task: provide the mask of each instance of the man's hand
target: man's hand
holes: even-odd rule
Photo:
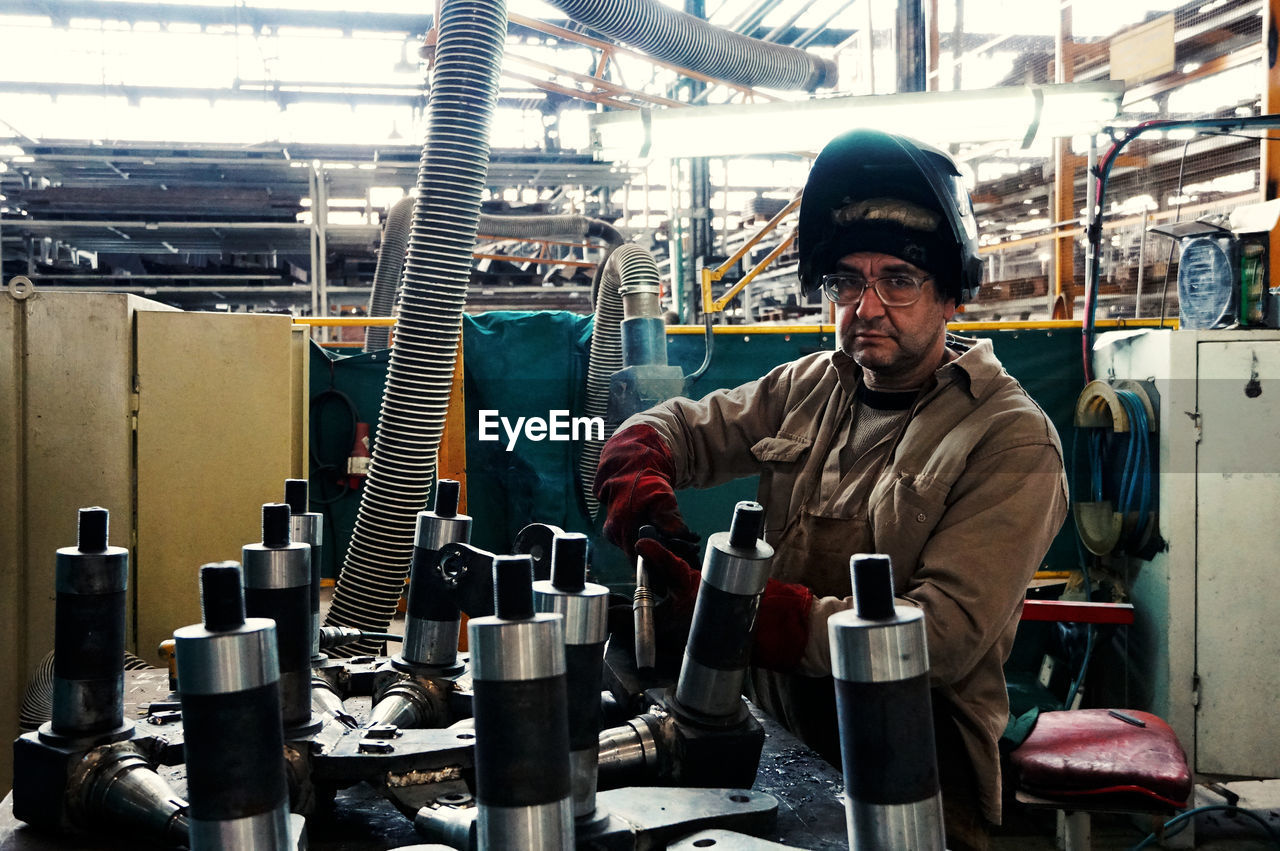
[[[752,663],[758,667],[781,672],[793,671],[798,665],[805,651],[810,629],[810,615],[815,598],[811,590],[802,585],[770,579],[766,585],[757,612]]]
[[[690,566],[687,561],[671,551],[660,540],[650,537],[641,537],[635,545],[636,554],[644,559],[654,590],[665,595],[672,616],[686,623],[691,620],[695,602],[701,581],[701,574]]]
[[[634,559],[639,529],[646,525],[654,525],[677,550],[688,543],[694,545],[689,553],[696,553],[697,536],[687,528],[680,513],[672,484],[675,473],[671,452],[655,429],[647,425],[636,425],[615,434],[602,448],[595,481],[595,494],[605,511],[604,533],[608,539],[623,549],[629,559]]]

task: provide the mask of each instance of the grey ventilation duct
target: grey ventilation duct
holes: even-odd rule
[[[377,258],[368,311],[369,317],[389,317],[393,315],[395,302],[400,286],[414,205],[414,198],[406,196],[395,203],[388,212]],[[380,326],[366,328],[364,352],[388,348],[391,333],[387,327]]]
[[[405,264],[401,301],[373,456],[351,539],[326,624],[385,633],[405,584],[417,513],[426,507],[448,404],[489,158],[489,130],[494,110],[507,23],[505,3],[500,0],[447,0],[441,7],[435,67],[428,106],[428,130],[422,153]],[[342,649],[347,656],[379,651],[377,641],[361,641]]]
[[[718,79],[749,87],[812,91],[818,88],[835,86],[838,70],[834,62],[795,48],[769,43],[714,26],[699,18],[668,7],[659,0],[549,0],[575,21],[603,35],[638,49],[651,56]]]

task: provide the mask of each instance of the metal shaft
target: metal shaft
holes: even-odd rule
[[[126,595],[128,571],[128,550],[108,545],[109,512],[105,508],[91,507],[79,511],[77,546],[57,549],[56,562],[55,652],[52,715],[46,733],[59,738],[92,739],[116,733],[127,727],[123,715],[123,661],[125,645]]]
[[[278,851],[290,847],[289,813],[275,623],[263,618],[245,618],[239,566],[232,561],[204,566],[201,571],[204,623],[180,628],[174,632],[182,707],[190,815],[191,851],[235,848],[239,851]]]
[[[599,697],[602,685],[604,652],[608,629],[608,588],[585,581],[588,545],[586,535],[568,532],[552,539],[552,580],[533,583],[533,590],[536,611],[560,614],[564,619],[571,777],[575,819],[591,818],[595,811],[600,720]]]
[[[311,661],[315,663],[325,659],[320,647],[320,597],[323,561],[323,518],[321,514],[309,511],[309,482],[305,479],[285,479],[285,501],[290,507],[290,529],[292,541],[309,545],[311,549],[310,559],[311,577],[309,586],[312,618],[311,635]]]
[[[769,576],[774,550],[759,537],[764,524],[764,509],[756,502],[740,502],[736,507],[730,531],[713,534],[709,539],[702,571],[702,577],[676,691],[676,702],[680,709],[707,720],[732,718],[740,714],[742,688],[749,663],[758,605]]]
[[[468,624],[474,686],[475,762],[479,847],[486,849],[513,848],[572,849],[574,845],[573,801],[570,777],[563,616],[535,612],[532,596],[532,560],[527,556],[498,556],[494,565],[496,615],[471,619]]]
[[[850,849],[910,848],[925,851],[943,851],[945,842],[928,678],[929,670],[923,612],[915,607],[893,605],[892,567],[887,555],[855,555],[851,561],[856,610],[837,613],[828,622],[843,766],[848,837]]]
[[[281,701],[285,728],[292,736],[303,734],[312,725],[311,702],[312,617],[311,606],[311,548],[309,544],[290,541],[291,510],[287,504],[269,503],[262,506],[262,542],[247,545],[242,548],[246,616],[253,618],[270,618],[276,623]]]
[[[443,577],[439,576],[439,552],[449,543],[470,543],[471,517],[458,513],[460,487],[458,481],[443,479],[437,482],[434,510],[419,512],[412,557],[404,636],[401,654],[402,661],[411,665],[447,668],[456,665],[461,618],[459,610],[447,596]]]

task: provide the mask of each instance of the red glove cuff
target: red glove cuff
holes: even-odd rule
[[[769,579],[758,608],[754,641],[753,664],[766,669],[785,672],[795,670],[803,656],[809,636],[811,611],[815,596],[808,588],[802,585]]]
[[[670,536],[686,538],[691,536],[680,514],[672,484],[675,474],[672,452],[655,428],[641,424],[616,433],[602,448],[595,480],[595,493],[605,513],[603,532],[610,541],[622,547],[629,557],[633,556],[636,537],[641,526],[651,524]]]

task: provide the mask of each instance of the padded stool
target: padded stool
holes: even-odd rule
[[[1010,756],[1017,784],[1016,799],[1029,805],[1056,808],[1066,815],[1059,823],[1059,846],[1067,851],[1086,851],[1089,847],[1089,815],[1093,812],[1148,813],[1168,816],[1186,807],[1193,781],[1181,745],[1169,725],[1153,714],[1132,710],[1089,709],[1040,713],[1031,734]]]

